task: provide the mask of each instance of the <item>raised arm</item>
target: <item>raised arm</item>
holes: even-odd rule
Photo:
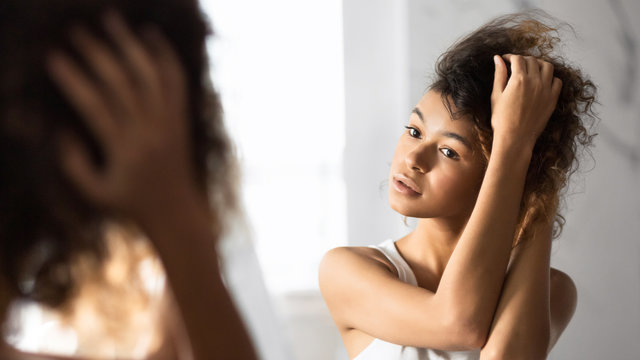
[[[544,128],[555,106],[561,87],[560,79],[554,79],[551,65],[532,58],[510,55],[505,55],[511,64],[512,75],[507,83],[507,69],[503,59],[497,56],[494,89],[492,96],[492,121],[494,136],[492,152],[474,209],[445,270],[435,293],[399,282],[391,270],[379,261],[347,249],[337,249],[327,254],[320,268],[321,289],[336,322],[345,329],[354,328],[378,338],[400,344],[449,350],[480,348],[484,344],[498,302],[509,258],[526,175],[535,141]]]
[[[509,268],[502,293],[489,335],[488,341],[481,351],[481,360],[499,359],[544,359],[570,320],[575,309],[577,296],[573,281],[565,274],[550,267],[551,233],[550,226],[545,226],[538,229],[534,237],[514,249],[513,259]]]
[[[534,145],[555,107],[561,88],[561,81],[553,76],[553,66],[536,58],[511,55],[504,56],[511,64],[512,74],[507,83],[507,70],[502,58],[495,56],[496,70],[492,101],[492,124],[494,132],[493,146],[485,176],[474,210],[443,274],[437,294],[441,296],[440,300],[454,307],[450,311],[464,328],[469,328],[483,342],[489,329],[502,287],[512,245],[525,179]]]
[[[106,155],[106,165],[99,170],[94,166],[85,148],[69,133],[61,139],[61,159],[70,178],[89,200],[115,214],[136,222],[152,240],[162,260],[196,360],[223,359],[255,359],[255,353],[221,278],[206,191],[198,187],[191,159],[191,143],[188,124],[188,97],[183,69],[177,56],[164,36],[152,28],[145,31],[144,42],[133,34],[118,16],[113,14],[105,20],[105,27],[119,51],[117,55],[104,43],[82,29],[73,30],[72,40],[98,81],[94,81],[78,64],[65,54],[53,54],[49,60],[50,74],[99,140]]]

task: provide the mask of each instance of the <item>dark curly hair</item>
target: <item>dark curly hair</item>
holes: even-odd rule
[[[440,56],[435,67],[435,78],[429,89],[439,92],[453,118],[467,117],[472,120],[477,136],[477,144],[486,162],[490,157],[493,133],[491,123],[491,95],[495,70],[493,55],[514,54],[538,57],[554,65],[554,76],[562,80],[563,86],[556,108],[551,116],[545,129],[536,142],[526,178],[514,244],[531,237],[538,223],[553,222],[554,237],[560,236],[565,220],[558,210],[561,192],[567,184],[570,175],[577,170],[579,150],[590,148],[594,136],[590,131],[597,117],[592,107],[596,99],[596,86],[576,67],[567,63],[562,57],[554,53],[558,48],[560,30],[570,25],[559,22],[544,12],[538,10],[501,16],[482,26],[477,30],[459,40]]]
[[[102,15],[108,10],[118,11],[136,33],[149,24],[157,26],[171,42],[185,69],[188,85],[193,162],[199,184],[205,191],[210,187],[216,190],[208,194],[213,203],[214,228],[221,229],[223,222],[221,209],[234,209],[234,169],[229,142],[223,127],[219,102],[209,80],[205,41],[211,31],[196,0],[3,0],[0,4],[0,268],[5,281],[17,297],[26,297],[51,306],[58,306],[68,300],[77,282],[69,263],[79,255],[93,257],[98,267],[106,258],[105,225],[111,216],[84,199],[65,176],[58,158],[58,138],[62,132],[73,132],[81,138],[91,153],[96,166],[104,165],[106,160],[99,142],[48,76],[44,63],[47,55],[53,49],[64,50],[82,64],[82,59],[70,44],[68,31],[74,26],[83,26],[105,41],[109,41],[101,25]]]

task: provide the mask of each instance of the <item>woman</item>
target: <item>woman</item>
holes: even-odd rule
[[[575,166],[578,147],[590,145],[592,136],[588,134],[585,122],[593,117],[594,85],[552,52],[558,44],[557,30],[541,21],[542,14],[526,13],[497,18],[454,44],[437,62],[435,80],[413,110],[408,124],[397,145],[390,172],[389,202],[393,209],[404,215],[419,218],[416,229],[397,241],[388,240],[377,246],[336,248],[326,254],[320,266],[320,288],[351,359],[544,359],[572,317],[576,303],[576,288],[568,275],[550,267],[551,238],[559,234],[564,220],[558,212],[559,196]]]
[[[205,39],[209,31],[196,0],[57,0],[53,1],[7,0],[0,5],[0,221],[0,315],[6,320],[12,301],[26,299],[51,307],[66,315],[70,324],[103,329],[101,341],[111,344],[104,353],[88,352],[88,356],[184,359],[255,359],[255,353],[220,276],[215,243],[224,230],[225,214],[234,210],[233,165],[217,99],[208,82]],[[172,306],[163,308],[156,318],[140,316],[154,301],[145,288],[142,260],[161,258],[169,283]],[[0,359],[52,359],[56,357],[23,353],[0,340]],[[119,349],[128,340],[138,351],[134,353]],[[96,352],[100,344],[86,345]],[[130,326],[140,331],[130,333]]]

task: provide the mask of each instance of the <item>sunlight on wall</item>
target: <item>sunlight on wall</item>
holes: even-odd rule
[[[342,172],[342,159],[344,147],[344,98],[342,20],[342,4],[340,0],[320,1],[276,0],[267,2],[256,0],[237,1],[207,0],[202,2],[204,10],[211,17],[216,35],[209,47],[212,56],[214,84],[221,94],[228,128],[238,148],[243,172],[242,194],[253,232],[253,238],[268,288],[276,293],[317,288],[317,266],[326,249],[346,243],[346,211],[345,188]]]

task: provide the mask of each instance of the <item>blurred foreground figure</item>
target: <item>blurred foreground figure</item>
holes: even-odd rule
[[[234,166],[222,122],[218,100],[208,81],[205,40],[210,31],[195,0],[50,0],[4,0],[0,6],[0,226],[0,311],[5,324],[0,359],[56,359],[48,355],[29,354],[15,349],[20,344],[19,303],[37,303],[59,315],[51,325],[60,337],[59,347],[69,346],[63,353],[79,358],[198,359],[255,359],[254,350],[220,276],[216,243],[225,231],[227,215],[236,212]]]

